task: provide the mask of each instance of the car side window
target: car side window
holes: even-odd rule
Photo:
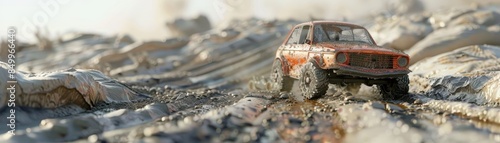
[[[305,44],[305,40],[308,38],[310,27],[309,25],[305,25],[304,27],[303,25],[300,36],[299,44]]]
[[[300,34],[300,28],[302,27],[296,27],[290,36],[290,37],[287,42],[286,44],[288,45],[289,44],[297,44],[299,42]]]
[[[328,41],[328,37],[327,36],[324,32],[324,31],[320,25],[316,25],[314,29],[314,42],[323,42]]]

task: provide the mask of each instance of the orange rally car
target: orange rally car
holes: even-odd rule
[[[408,93],[409,87],[409,82],[408,73],[412,71],[408,70],[409,56],[403,52],[388,48],[377,46],[375,42],[369,33],[364,27],[353,24],[341,22],[317,21],[304,23],[297,25],[291,30],[283,43],[277,50],[271,76],[272,81],[275,82],[273,89],[281,91],[290,91],[296,78],[300,82],[299,87],[305,99],[312,99],[320,97],[326,93],[329,83],[344,86],[353,86],[358,88],[361,83],[368,85],[377,85],[384,99],[394,99],[399,98]]]

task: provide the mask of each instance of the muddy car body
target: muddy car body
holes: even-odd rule
[[[277,83],[275,89],[282,91],[290,90],[295,78],[299,80],[299,86],[305,98],[311,99],[316,98],[325,94],[329,83],[344,86],[358,86],[362,83],[369,85],[377,85],[382,93],[384,98],[396,98],[408,92],[408,78],[407,74],[411,71],[408,68],[409,59],[408,55],[400,51],[394,49],[384,48],[377,45],[367,30],[361,26],[353,24],[340,22],[316,21],[299,24],[294,27],[289,33],[282,45],[278,48],[273,66],[272,80]]]

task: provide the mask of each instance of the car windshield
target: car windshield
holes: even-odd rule
[[[367,30],[363,28],[358,28],[346,26],[342,26],[333,24],[319,24],[314,26],[314,41],[315,43],[328,42],[361,42],[370,44],[374,44],[373,43],[369,35]]]

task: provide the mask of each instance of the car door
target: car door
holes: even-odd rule
[[[293,47],[292,45],[291,56],[292,54],[291,59],[293,59],[294,63],[291,67],[290,72],[290,76],[296,78],[300,75],[300,71],[304,64],[307,63],[308,56],[309,50],[311,46],[310,44],[306,43],[306,38],[307,40],[310,36],[311,25],[304,25],[297,29],[299,31],[296,36],[298,37],[298,40],[296,45],[295,43]]]
[[[295,54],[298,48],[297,48],[300,37],[300,30],[302,27],[300,26],[298,26],[294,28],[287,41],[283,46],[283,49],[282,54],[286,61],[289,67],[288,68],[290,72],[289,74],[290,74],[294,71],[292,70],[294,65],[297,64],[296,58],[294,58],[295,56]]]

